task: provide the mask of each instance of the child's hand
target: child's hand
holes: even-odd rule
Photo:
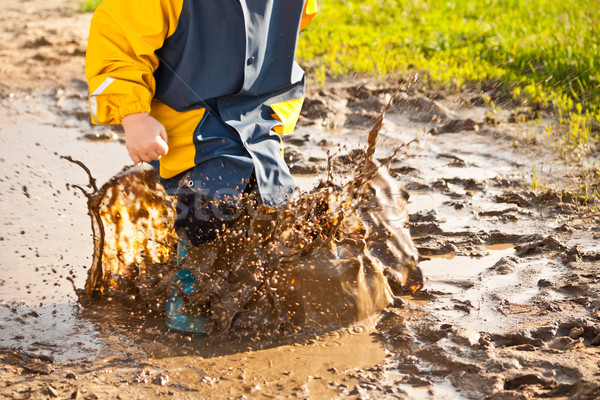
[[[134,163],[139,163],[140,161],[149,162],[153,160],[157,160],[168,152],[167,137],[166,131],[163,125],[158,121],[147,113],[137,113],[126,116],[122,120],[122,125],[124,129],[126,146],[130,157]]]

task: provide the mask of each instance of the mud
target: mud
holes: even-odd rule
[[[73,184],[86,196],[94,240],[94,255],[85,288],[79,292],[82,304],[89,308],[102,298],[124,297],[140,307],[140,314],[154,313],[164,318],[165,301],[172,290],[180,290],[188,314],[206,316],[208,334],[269,335],[298,333],[302,330],[341,326],[371,317],[393,302],[393,294],[414,293],[423,287],[423,276],[417,265],[418,255],[408,229],[407,194],[389,175],[388,163],[405,145],[399,146],[382,166],[373,159],[385,114],[406,90],[400,88],[380,113],[367,138],[367,150],[345,159],[343,166],[348,172],[339,177],[347,182],[339,186],[332,181],[339,171],[328,170],[327,177],[308,191],[298,190],[284,208],[273,209],[261,204],[257,193],[247,193],[235,201],[240,209],[238,217],[222,229],[214,241],[189,250],[179,269],[186,268],[194,275],[195,291],[187,295],[173,283],[176,269],[174,263],[177,235],[174,228],[176,200],[168,196],[158,181],[158,172],[150,167],[128,167],[99,189],[89,169],[84,163],[65,156],[61,157],[79,166],[88,174],[90,191]],[[216,209],[222,209],[228,204],[211,204]]]
[[[392,107],[383,122],[374,158],[382,162],[400,144],[416,140],[391,159],[390,175],[411,194],[407,206],[412,236],[420,255],[419,265],[426,278],[424,289],[416,295],[402,295],[377,316],[353,326],[279,338],[252,337],[232,340],[166,331],[161,317],[142,317],[125,301],[107,299],[93,308],[79,308],[74,288],[83,289],[92,260],[93,243],[85,195],[66,183],[87,184],[87,174],[58,155],[84,160],[99,182],[106,182],[129,162],[118,131],[108,128],[91,129],[83,115],[85,94],[81,73],[66,68],[60,72],[34,53],[44,48],[67,65],[83,65],[82,55],[71,54],[69,41],[57,40],[60,31],[74,36],[83,45],[88,29],[78,22],[90,16],[67,16],[63,1],[31,1],[20,4],[0,3],[2,46],[1,138],[2,142],[0,265],[0,394],[6,398],[290,398],[452,398],[527,399],[531,398],[594,399],[600,397],[600,299],[600,215],[579,199],[570,197],[569,187],[577,184],[565,166],[532,143],[543,140],[542,128],[506,108],[491,114],[478,91],[451,95],[421,91],[418,85],[405,95],[416,108]],[[348,163],[363,154],[372,120],[393,94],[398,83],[352,80],[310,88],[303,118],[295,135],[286,138],[286,154],[293,160],[299,184],[307,191],[331,170],[354,176]],[[532,192],[529,183],[534,166],[545,190]],[[459,123],[440,129],[453,120],[470,120],[474,129],[455,132]],[[24,51],[19,43],[32,42]],[[551,117],[538,111],[542,121]]]

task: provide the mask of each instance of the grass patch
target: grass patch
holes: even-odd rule
[[[91,12],[95,10],[100,4],[103,0],[81,0],[79,4],[79,6],[78,10],[81,12]]]
[[[561,156],[576,165],[586,177],[585,191],[592,197],[600,198],[600,169],[589,158],[598,156],[600,128],[600,8],[596,0],[357,0],[328,0],[320,2],[320,13],[304,32],[299,45],[299,57],[311,72],[311,78],[324,82],[327,78],[355,74],[366,74],[378,76],[402,75],[417,71],[426,71],[428,83],[454,92],[474,87],[484,89],[497,82],[502,92],[518,104],[531,106],[535,109],[553,109],[558,122],[547,129],[549,141]]]

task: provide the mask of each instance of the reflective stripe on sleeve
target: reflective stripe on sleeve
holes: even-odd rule
[[[93,119],[95,123],[98,123],[97,114],[97,107],[98,107],[97,103],[96,96],[100,95],[115,79],[113,78],[107,77],[101,85],[97,87],[97,89],[91,94],[90,99],[90,108],[92,116]]]

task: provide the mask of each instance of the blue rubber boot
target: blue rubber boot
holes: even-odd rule
[[[176,287],[172,290],[171,294],[166,303],[166,324],[168,328],[180,331],[194,333],[208,333],[208,321],[204,318],[200,316],[191,316],[183,314],[183,298],[182,293],[186,295],[192,294],[195,290],[195,278],[192,272],[188,269],[183,269],[176,272],[174,283]]]
[[[181,235],[178,237],[177,246],[177,254],[176,265],[179,266],[182,264],[183,259],[187,256],[188,252],[188,250],[191,245],[187,239]]]

